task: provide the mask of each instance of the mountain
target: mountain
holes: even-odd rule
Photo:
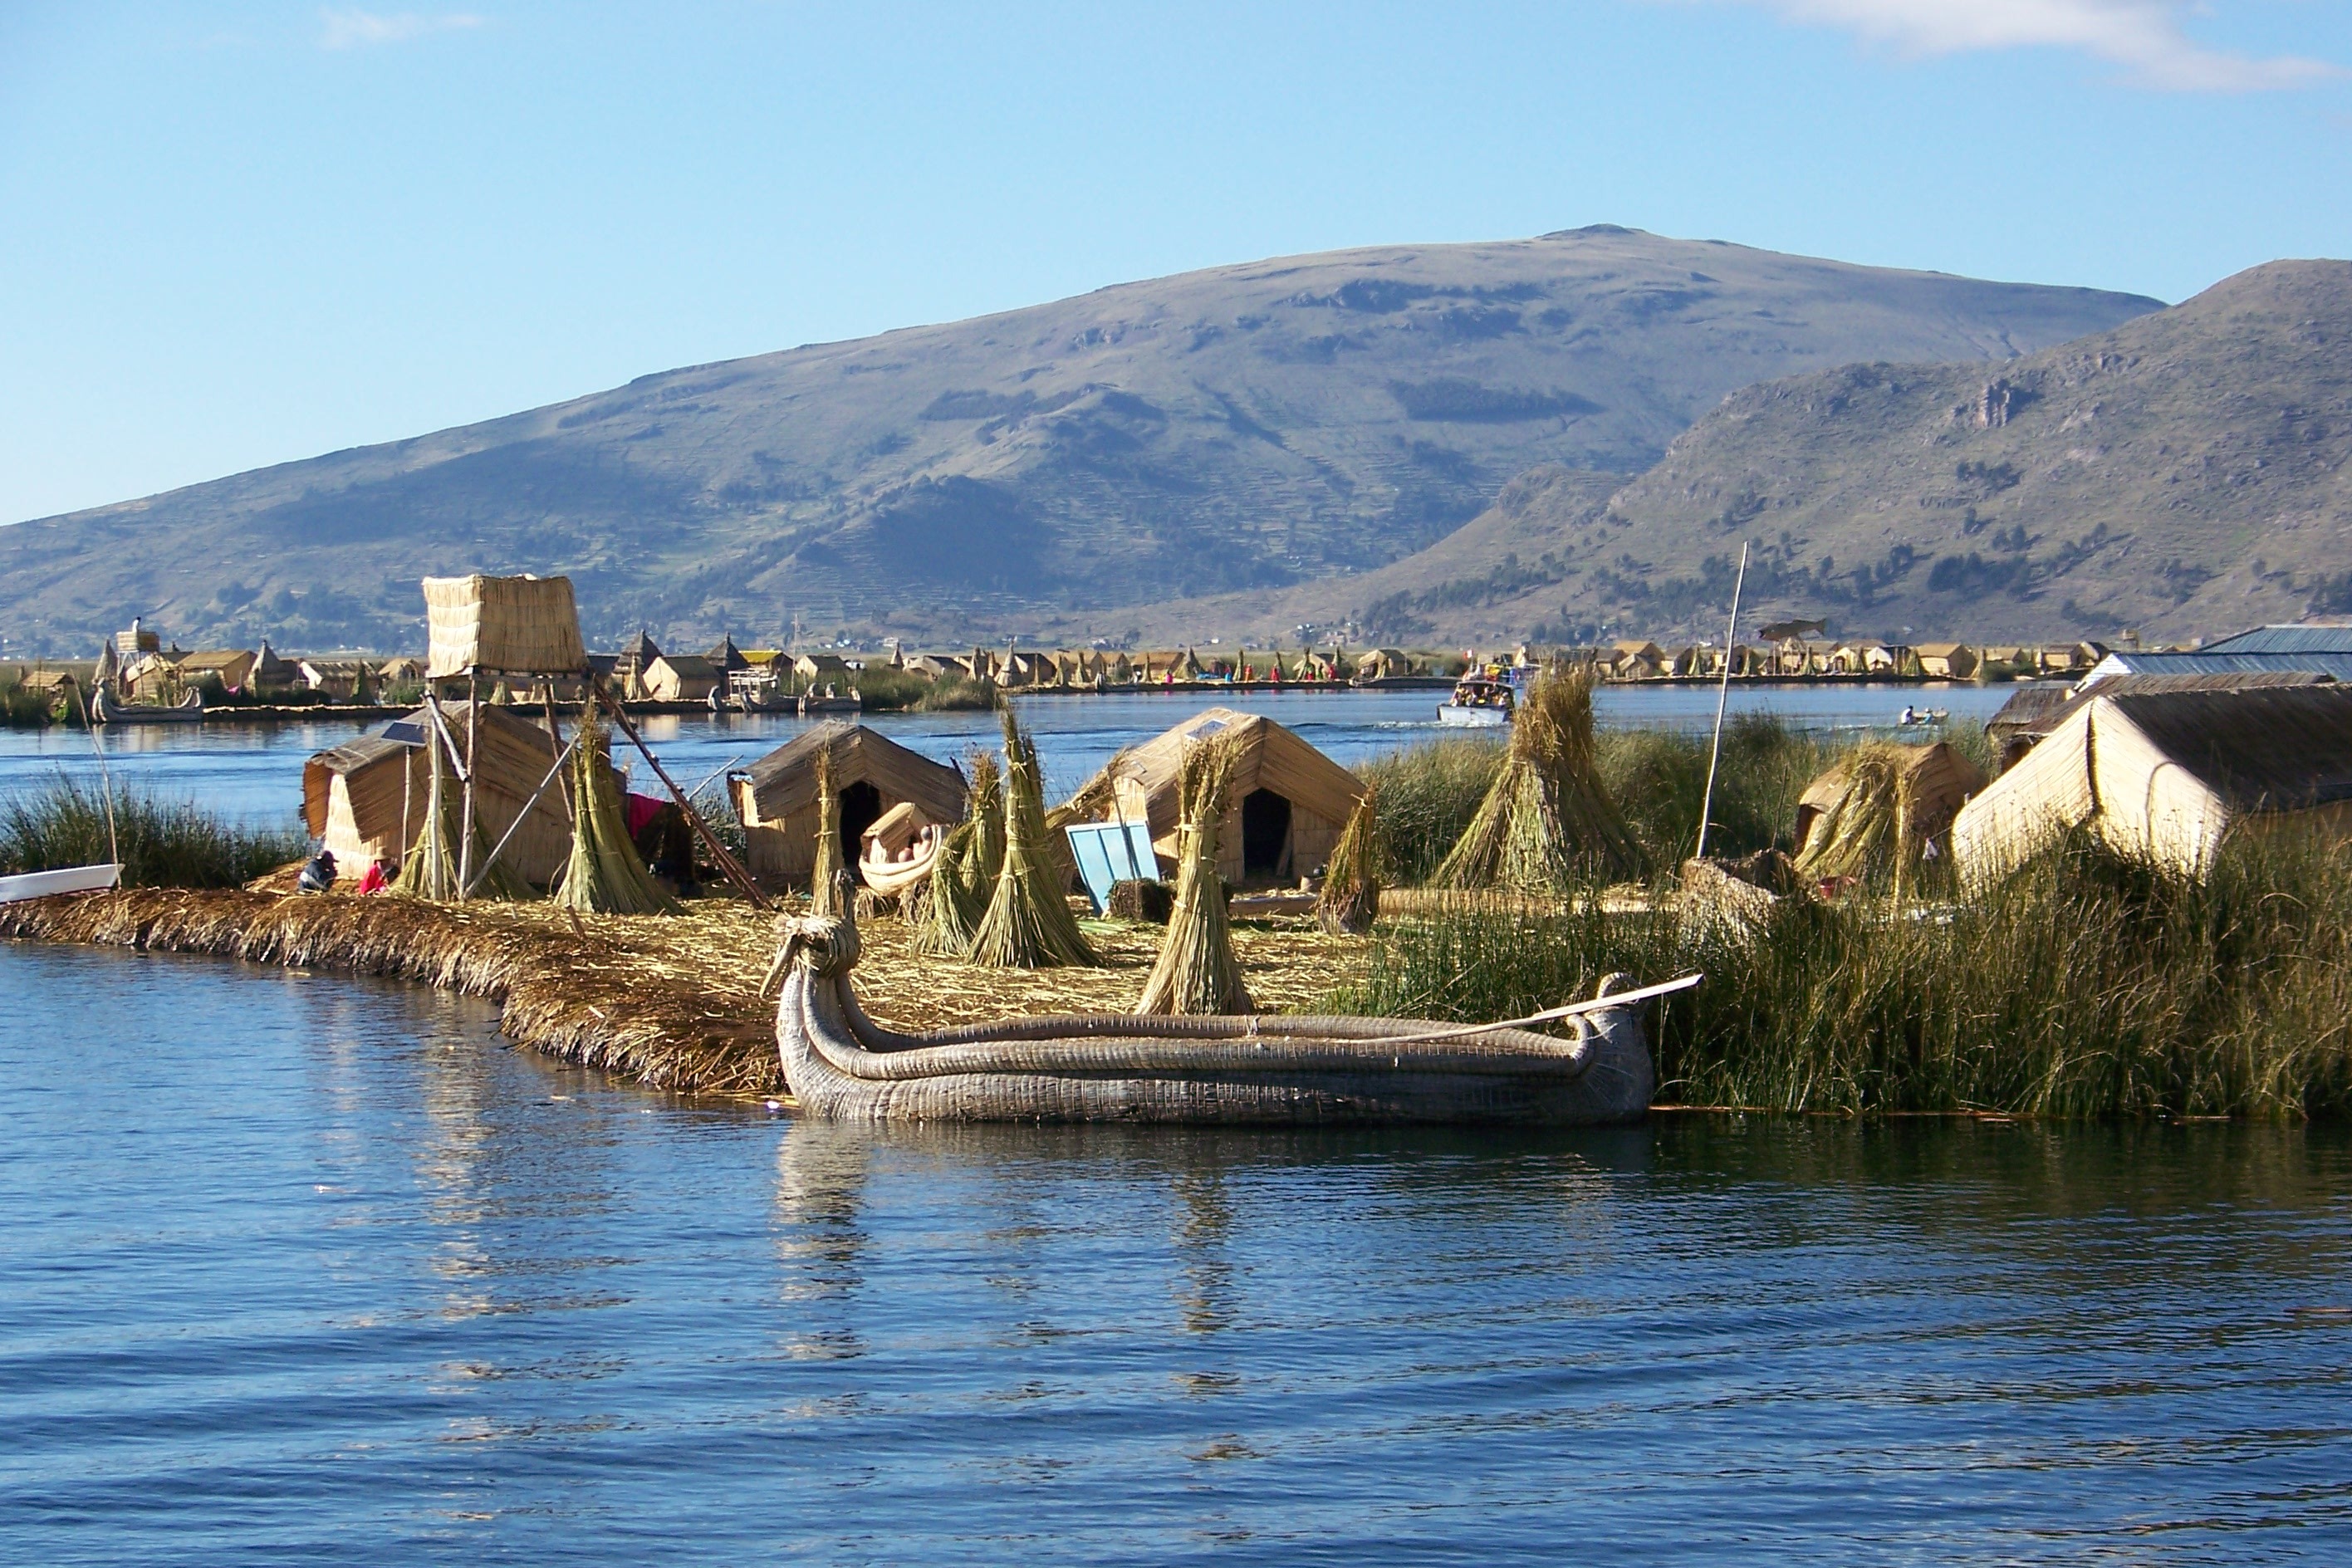
[[[2284,260],[2239,274],[2177,307],[2000,365],[1864,363],[1765,383],[1735,393],[1673,443],[1662,461],[1605,497],[1606,477],[1541,467],[1511,481],[1489,511],[1432,548],[1358,578],[1306,584],[1276,596],[1156,605],[1127,616],[1147,639],[1181,634],[1188,624],[1260,642],[1302,624],[1352,625],[1360,639],[1489,643],[1523,637],[1580,641],[1609,635],[1721,637],[1741,540],[1754,540],[1743,624],[1826,616],[1837,633],[2028,640],[2137,631],[2176,640],[2352,606],[2352,262]]]
[[[135,610],[185,642],[415,645],[419,575],[475,570],[570,573],[593,639],[608,641],[642,623],[683,639],[776,636],[793,618],[945,640],[1171,599],[1244,590],[1256,595],[1386,565],[1438,543],[1484,510],[1509,478],[1538,465],[1616,473],[1645,469],[1696,419],[1738,387],[1861,360],[2007,361],[2160,308],[2140,297],[1864,268],[1601,226],[1515,242],[1360,249],[1209,269],[990,317],[650,375],[611,392],[435,435],[282,465],[115,506],[0,529],[0,626],[76,649]]]

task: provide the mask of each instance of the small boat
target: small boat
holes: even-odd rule
[[[118,863],[65,868],[0,877],[0,904],[64,894],[109,889],[119,885],[122,868]]]
[[[1366,1017],[1073,1015],[1014,1019],[918,1035],[891,1031],[863,1014],[849,980],[860,952],[854,918],[786,917],[770,983],[783,974],[776,1027],[782,1069],[803,1113],[829,1120],[872,1121],[1151,1122],[1196,1124],[1513,1123],[1563,1126],[1634,1123],[1645,1116],[1655,1077],[1640,1015],[1648,998],[1697,983],[1696,975],[1636,991],[1622,974],[1605,979],[1596,998],[1515,1023],[1565,1018],[1574,1030],[1568,1039],[1517,1027]]]
[[[845,695],[838,694],[834,687],[829,685],[821,692],[814,689],[801,696],[798,701],[799,713],[803,717],[839,713],[857,713],[862,711],[862,698],[855,689]]]
[[[1439,705],[1437,712],[1440,723],[1454,727],[1500,727],[1511,723],[1516,703],[1516,690],[1507,681],[1483,676],[1472,676],[1457,682],[1447,702]]]
[[[944,830],[923,820],[911,803],[901,803],[887,812],[862,835],[858,875],[866,889],[880,896],[901,896],[930,877],[945,834]]]
[[[1925,727],[1942,724],[1949,721],[1948,710],[1918,710],[1907,705],[1895,721],[1895,728]]]
[[[90,716],[93,722],[99,724],[176,722],[195,722],[203,721],[204,711],[201,693],[192,689],[186,692],[180,703],[175,705],[124,703],[118,700],[105,687],[100,686],[91,699]]]

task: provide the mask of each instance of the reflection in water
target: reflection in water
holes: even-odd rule
[[[0,1323],[2,1561],[1193,1561],[1221,1547],[1346,1563],[1610,1555],[1633,1560],[2253,1562],[2344,1555],[2352,1532],[2352,1139],[2336,1127],[2092,1128],[1671,1118],[1646,1129],[1563,1134],[834,1127],[640,1095],[501,1047],[486,1008],[408,989],[146,955],[0,949],[0,978],[28,1026],[0,1034]]]

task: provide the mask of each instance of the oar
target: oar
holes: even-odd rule
[[[1612,1009],[1695,987],[1704,976],[1695,973],[1667,982],[1568,1005],[1510,1020],[1486,1024],[1458,1026],[1408,1036],[1379,1037],[1380,1045],[1422,1044],[1492,1033]]]

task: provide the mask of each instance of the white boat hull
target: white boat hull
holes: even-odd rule
[[[1508,710],[1494,707],[1465,707],[1449,703],[1438,705],[1437,713],[1441,724],[1451,727],[1477,728],[1506,727],[1510,721]]]
[[[62,894],[102,890],[118,886],[122,868],[114,864],[67,868],[0,877],[0,904]]]

